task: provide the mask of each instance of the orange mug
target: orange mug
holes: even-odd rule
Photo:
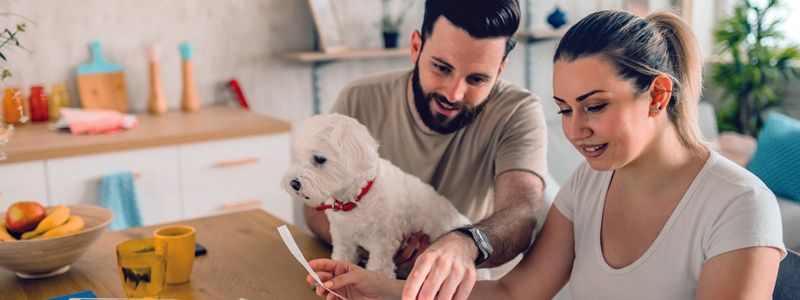
[[[192,270],[194,258],[196,229],[190,226],[177,225],[159,228],[154,233],[155,239],[166,241],[167,247],[166,282],[169,284],[177,284],[189,281]]]

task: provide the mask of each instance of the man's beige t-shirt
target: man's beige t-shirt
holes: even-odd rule
[[[546,129],[541,103],[528,91],[501,80],[497,81],[486,101],[484,109],[471,124],[451,134],[430,133],[429,129],[420,127],[412,115],[413,103],[407,99],[407,88],[410,80],[411,70],[378,75],[355,81],[343,89],[332,111],[353,117],[366,126],[379,143],[379,154],[406,172],[414,175],[433,186],[438,192],[447,198],[464,214],[475,223],[493,212],[493,194],[495,178],[504,171],[515,170],[529,171],[543,178],[546,173]]]

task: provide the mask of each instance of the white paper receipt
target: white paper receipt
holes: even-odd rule
[[[323,284],[320,279],[318,275],[313,271],[300,250],[288,229],[285,225],[284,225],[277,228],[280,235],[283,241],[287,247],[296,259],[301,264],[317,283],[318,285],[334,295],[342,299],[346,300],[348,299],[323,286]]]

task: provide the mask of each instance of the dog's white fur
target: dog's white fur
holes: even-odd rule
[[[331,114],[311,117],[301,124],[294,133],[291,144],[292,162],[282,181],[282,187],[297,200],[301,200],[311,207],[333,203],[333,198],[346,202],[353,201],[368,180],[374,180],[372,187],[351,212],[326,210],[330,223],[333,247],[332,259],[358,262],[357,246],[361,246],[370,253],[366,268],[390,278],[395,278],[395,266],[392,258],[400,246],[404,237],[416,231],[421,231],[434,239],[454,228],[471,222],[446,199],[437,193],[432,187],[415,177],[404,172],[386,160],[379,157],[377,143],[366,128],[356,120],[339,114]],[[315,156],[323,157],[327,160],[322,165],[315,161]],[[294,179],[301,184],[297,191],[291,186]]]

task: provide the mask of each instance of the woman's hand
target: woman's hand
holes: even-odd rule
[[[399,295],[402,289],[402,283],[385,278],[376,273],[368,271],[353,264],[348,262],[336,261],[328,259],[317,259],[309,262],[310,266],[319,276],[325,287],[351,300],[368,299],[383,299],[390,298],[394,295]],[[329,300],[337,299],[338,298],[321,287],[317,287],[315,292],[319,295],[324,296]],[[309,274],[305,279],[311,283],[316,283]]]

